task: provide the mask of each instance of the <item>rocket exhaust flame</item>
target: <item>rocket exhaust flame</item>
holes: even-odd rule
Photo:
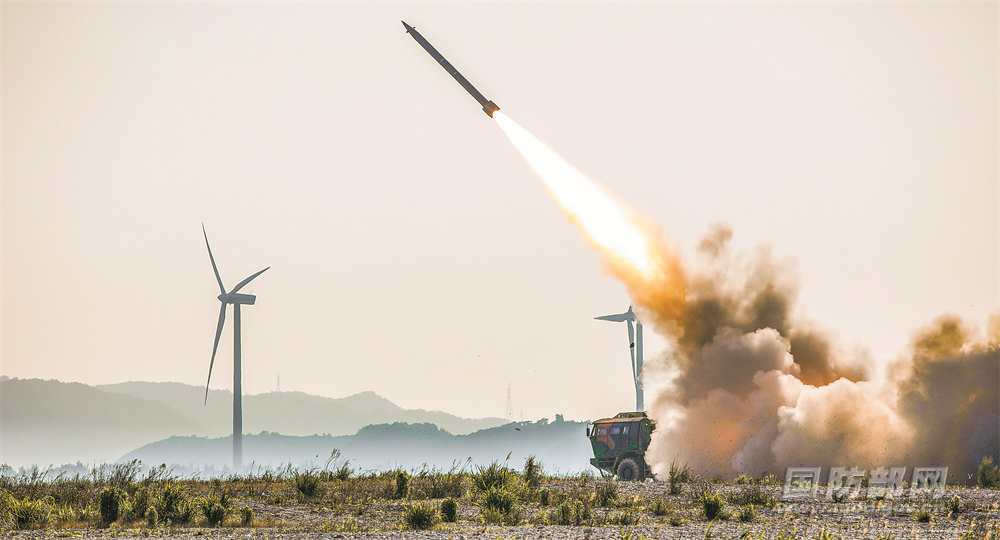
[[[648,412],[658,423],[646,456],[655,474],[664,477],[672,459],[688,462],[696,473],[709,476],[774,473],[780,477],[789,466],[855,466],[870,470],[879,467],[949,466],[949,478],[970,478],[983,455],[1000,456],[1000,314],[990,320],[986,340],[958,318],[946,315],[917,334],[907,353],[887,366],[872,361],[865,352],[844,352],[826,333],[793,315],[798,286],[787,263],[775,261],[767,249],[759,249],[752,257],[731,253],[729,242],[733,232],[725,225],[716,226],[698,245],[698,265],[685,265],[655,226],[574,168],[545,144],[497,110],[492,117],[543,181],[570,221],[603,256],[607,269],[625,284],[643,322],[665,337],[671,345],[662,358],[647,360],[644,382],[650,398]]]
[[[654,225],[576,169],[549,147],[501,112],[497,110],[492,117],[544,183],[571,223],[578,227],[591,245],[603,254],[606,267],[616,277],[625,283],[635,303],[640,306],[677,317],[684,306],[684,279],[678,258],[663,236]]]
[[[546,145],[502,113],[495,113],[493,118],[543,181],[571,220],[580,227],[597,246],[611,255],[622,258],[641,272],[648,271],[652,263],[647,246],[647,241],[640,229],[628,216],[623,204],[615,201],[604,190],[573,167]]]

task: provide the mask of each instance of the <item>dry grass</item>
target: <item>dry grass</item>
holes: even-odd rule
[[[88,537],[220,535],[214,530],[271,529],[280,534],[365,533],[429,528],[446,534],[475,536],[487,526],[511,530],[499,536],[523,537],[534,534],[515,527],[559,527],[559,534],[583,538],[585,530],[604,531],[595,537],[618,538],[618,532],[656,538],[730,538],[792,539],[837,538],[950,538],[1000,540],[1000,491],[957,487],[935,499],[870,498],[863,492],[848,499],[781,499],[781,488],[745,480],[728,484],[690,483],[681,494],[672,494],[669,482],[626,483],[587,475],[569,478],[535,477],[528,482],[524,473],[496,466],[473,469],[457,465],[449,470],[407,471],[405,494],[400,492],[400,471],[336,474],[286,469],[207,480],[176,478],[160,468],[148,473],[128,464],[83,476],[48,478],[39,470],[17,477],[0,477],[0,527],[18,536],[41,528],[56,536],[72,536],[84,528]],[[122,491],[121,509],[115,522],[103,524],[98,510],[101,492],[111,487]],[[442,520],[437,510],[447,500],[456,513]]]

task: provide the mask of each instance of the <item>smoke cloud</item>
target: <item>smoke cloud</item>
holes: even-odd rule
[[[673,342],[665,357],[648,361],[645,384],[652,401],[648,412],[658,423],[647,457],[655,473],[663,478],[674,458],[691,465],[695,472],[710,476],[781,474],[790,466],[856,466],[868,469],[895,466],[949,466],[950,478],[967,481],[983,456],[1000,454],[1000,315],[989,318],[985,335],[955,316],[943,316],[916,333],[906,353],[888,366],[879,366],[862,351],[844,351],[823,329],[793,316],[798,288],[793,262],[778,260],[763,247],[748,255],[731,252],[729,242],[734,232],[726,225],[715,225],[698,245],[696,260],[684,266],[684,302],[665,310],[642,301],[657,294],[633,288],[656,286],[655,280],[625,281],[643,319]]]
[[[570,222],[582,232],[589,245],[602,253],[606,270],[626,285],[640,319],[670,341],[669,351],[663,358],[647,360],[643,378],[647,396],[653,397],[648,412],[658,423],[646,457],[657,476],[664,477],[673,458],[689,463],[695,472],[711,476],[779,474],[791,466],[894,467],[949,466],[949,480],[971,475],[982,456],[1000,457],[1000,315],[989,318],[985,335],[955,316],[943,316],[915,334],[907,352],[889,366],[878,365],[863,351],[845,351],[821,328],[794,315],[799,283],[792,261],[779,260],[765,247],[748,254],[734,253],[729,245],[734,232],[726,224],[715,225],[699,243],[695,261],[686,265],[657,227],[569,164],[545,144],[498,110],[493,118],[544,183]]]

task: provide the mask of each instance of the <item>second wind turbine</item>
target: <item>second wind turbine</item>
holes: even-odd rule
[[[636,411],[640,412],[644,411],[644,402],[642,378],[643,365],[642,330],[642,325],[636,316],[631,305],[627,312],[621,314],[609,315],[597,317],[594,319],[616,322],[627,322],[631,361],[636,394]]]

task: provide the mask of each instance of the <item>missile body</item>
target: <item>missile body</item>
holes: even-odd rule
[[[486,98],[462,75],[457,70],[414,28],[403,21],[403,25],[408,33],[464,88],[482,105],[485,113],[491,117],[499,108],[496,104]]]

